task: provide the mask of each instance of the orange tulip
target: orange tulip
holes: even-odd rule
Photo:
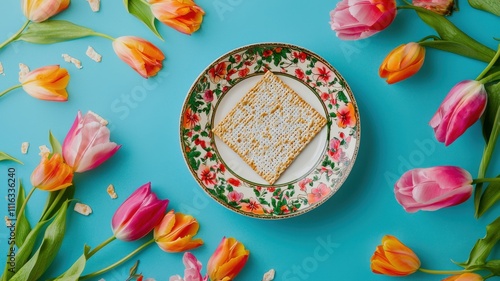
[[[163,61],[165,57],[161,50],[150,42],[141,38],[133,36],[124,36],[118,38],[113,41],[113,48],[118,57],[124,61],[142,76],[146,78],[154,76],[161,70]]]
[[[233,238],[226,238],[224,237],[214,253],[210,258],[207,264],[207,271],[211,281],[229,281],[235,278],[238,273],[242,270],[247,260],[250,253],[249,252],[242,243]]]
[[[484,280],[482,276],[478,274],[472,273],[463,273],[463,274],[451,276],[444,279],[441,281],[482,281]]]
[[[58,65],[52,65],[39,68],[27,73],[20,80],[23,89],[30,95],[41,100],[56,101],[67,101],[68,95],[66,88],[69,82],[70,77],[68,71]]]
[[[149,0],[151,7],[151,11],[156,18],[163,23],[183,33],[190,35],[199,29],[203,20],[203,16],[205,13],[203,9],[195,4],[193,0]]]
[[[197,221],[194,217],[180,213],[175,213],[172,209],[164,216],[162,220],[154,229],[154,238],[158,246],[165,252],[180,252],[192,249],[198,247],[203,244],[203,239],[193,239],[199,229],[199,225]]]
[[[374,273],[392,276],[404,276],[412,274],[420,268],[420,260],[411,249],[407,247],[396,238],[389,235],[387,235],[382,238],[382,245],[378,245],[371,259],[371,269]]]
[[[63,189],[72,185],[73,173],[73,169],[68,165],[64,162],[62,156],[58,153],[53,154],[49,159],[49,153],[44,153],[41,160],[40,164],[36,167],[31,176],[31,182],[33,186],[42,190],[49,191],[54,191]]]
[[[42,22],[64,10],[69,6],[71,0],[22,0],[21,3],[22,10],[25,16],[30,20],[34,22]]]
[[[425,48],[417,43],[411,42],[399,46],[389,53],[382,63],[379,69],[379,76],[386,79],[387,83],[392,84],[408,78],[418,72],[424,63],[425,53]]]

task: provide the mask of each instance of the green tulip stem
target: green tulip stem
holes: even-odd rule
[[[47,220],[51,217],[46,217],[51,214],[55,207],[59,205],[57,204],[62,197],[64,193],[63,190],[58,190],[60,191],[51,191],[54,192],[58,192],[57,196],[54,200],[52,204],[50,206],[48,210],[46,210],[40,219],[40,222],[43,221]]]
[[[106,34],[97,32],[93,32],[95,33],[92,35],[108,39],[112,41],[113,41],[116,39]]]
[[[22,87],[22,84],[18,84],[16,85],[15,85],[5,90],[0,93],[0,97],[13,90],[18,88]]]
[[[493,66],[496,62],[500,56],[500,44],[497,50],[497,51],[492,59],[487,66],[480,74],[476,79],[477,81],[481,81],[483,84],[487,82],[491,81],[491,80],[484,82],[482,82],[482,79],[484,80],[483,78]],[[490,77],[496,74],[496,73],[492,75],[488,77]],[[488,78],[487,76],[485,79]]]
[[[441,38],[435,35],[431,35],[427,36],[419,40],[418,43],[424,42],[430,39],[435,40],[441,40]]]
[[[500,79],[500,71],[497,71],[490,75],[479,80],[478,81],[483,84],[494,81]]]
[[[500,182],[500,178],[477,178],[479,179],[475,179],[472,181],[472,185],[473,184],[488,182]]]
[[[452,275],[465,273],[469,272],[473,272],[475,270],[433,270],[421,268],[418,269],[418,270],[425,273],[432,274],[433,274]]]
[[[18,39],[21,34],[26,28],[30,22],[30,20],[27,20],[21,28],[21,29],[17,30],[19,31],[17,32],[5,41],[4,42],[0,44],[0,49],[7,45],[8,44]]]
[[[88,259],[91,257],[104,247],[116,239],[117,238],[113,235],[104,241],[96,247],[89,252],[86,256],[87,260]]]
[[[151,244],[155,242],[155,239],[151,239],[139,247],[135,250],[131,252],[120,260],[102,269],[86,275],[80,277],[78,280],[84,280],[95,277],[108,271],[111,270],[125,262],[146,248]]]

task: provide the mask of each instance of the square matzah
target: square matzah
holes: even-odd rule
[[[302,150],[322,128],[326,123],[326,119],[281,80],[269,70],[263,76],[222,120],[212,131],[243,159],[253,169],[270,184],[274,183]]]

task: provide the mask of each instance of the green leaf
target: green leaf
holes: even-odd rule
[[[155,18],[150,8],[150,4],[142,0],[124,0],[124,4],[128,12],[133,15],[140,20],[159,38],[163,40],[162,36],[158,32],[155,25]]]
[[[102,35],[88,28],[80,26],[64,20],[49,20],[38,23],[33,22],[29,24],[27,28],[17,40],[20,40],[32,43],[41,44],[49,44],[67,41],[81,38],[89,36],[99,36]]]
[[[53,154],[58,153],[62,155],[62,147],[59,141],[55,138],[51,132],[50,130],[49,132],[49,141],[52,148],[52,152]]]
[[[75,191],[75,186],[73,185],[64,189],[56,191],[50,192],[45,205],[44,209],[42,213],[42,218],[39,220],[47,220],[52,218],[62,206],[66,200],[70,200],[73,199]]]
[[[499,0],[468,0],[469,4],[476,9],[482,10],[488,12],[489,12],[495,15],[500,16],[500,2],[497,1]]]
[[[415,10],[420,18],[428,25],[435,30],[444,41],[455,42],[467,46],[471,49],[476,50],[477,56],[481,58],[480,61],[490,62],[495,55],[495,51],[485,46],[466,34],[458,28],[451,22],[443,16],[428,10],[424,8],[412,6],[405,6],[406,8],[410,8]]]
[[[462,264],[468,268],[475,266],[480,266],[485,264],[488,257],[493,248],[500,239],[500,216],[490,224],[486,226],[486,235],[483,239],[478,239],[476,243],[471,251],[467,262]]]
[[[500,182],[491,182],[484,190],[484,192],[482,193],[479,205],[478,214],[479,218],[481,216],[490,208],[496,203],[500,200]]]
[[[12,156],[11,156],[8,154],[1,151],[0,152],[0,161],[11,161],[16,162],[22,164],[24,164],[21,161]]]
[[[16,202],[16,215],[17,219],[16,224],[16,231],[15,233],[16,241],[15,241],[17,246],[20,247],[22,246],[25,240],[31,231],[31,226],[26,216],[26,212],[27,208],[25,207],[23,212],[20,216],[19,213],[22,205],[25,204],[26,199],[25,195],[25,191],[21,182],[20,181],[18,194]]]
[[[483,178],[486,174],[489,165],[495,148],[500,131],[500,107],[498,107],[494,117],[490,135],[486,144],[481,160],[478,173],[478,178]],[[483,190],[482,183],[477,183],[474,192],[475,217],[480,217],[480,209],[482,215],[488,208],[484,208],[481,204],[483,194]]]
[[[485,61],[486,57],[484,55],[477,53],[475,49],[473,49],[469,46],[460,42],[456,42],[443,40],[431,40],[427,41],[419,42],[420,46],[429,47],[440,50],[445,51],[467,57],[482,61]]]
[[[77,281],[85,268],[87,259],[87,254],[90,250],[90,246],[86,245],[84,247],[84,252],[76,262],[66,271],[63,274],[56,278],[51,280],[52,281]]]
[[[38,236],[38,235],[48,221],[42,221],[37,224],[28,235],[25,240],[22,246],[18,248],[15,258],[16,258],[15,263],[15,270],[17,270],[26,264],[27,261],[31,254]],[[9,264],[6,264],[6,268],[5,268],[2,281],[10,280],[15,273],[9,270],[8,271]]]
[[[491,133],[492,128],[493,130],[493,125],[495,121],[495,117],[497,112],[497,110],[500,106],[500,82],[496,82],[498,83],[487,85],[486,90],[488,94],[488,100],[486,108],[481,120],[482,122],[483,136],[488,143]]]
[[[57,212],[52,222],[46,228],[43,239],[38,249],[37,250],[24,266],[23,265],[9,281],[35,281],[39,279],[51,264],[58,252],[63,241],[66,228],[66,213],[70,201],[67,199]]]

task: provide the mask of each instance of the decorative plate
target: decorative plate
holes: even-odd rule
[[[278,43],[260,43],[242,47],[228,52],[209,65],[200,75],[189,90],[183,106],[180,121],[180,135],[181,147],[187,166],[201,187],[215,200],[229,209],[247,216],[268,219],[286,218],[308,212],[327,200],[340,188],[350,172],[357,156],[360,138],[360,125],[359,112],[353,95],[348,85],[338,71],[318,55],[308,50],[294,45]],[[253,171],[240,157],[212,133],[212,129],[236,104],[266,71],[271,71],[279,77],[305,100],[328,119],[327,124],[305,148],[281,176],[274,185],[270,185]]]

